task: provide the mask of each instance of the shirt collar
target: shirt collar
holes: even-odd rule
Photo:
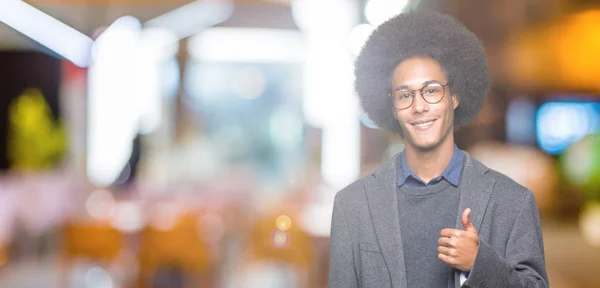
[[[454,186],[458,186],[464,162],[464,152],[454,145],[454,149],[452,157],[450,162],[440,176],[445,179]],[[423,181],[415,174],[413,172],[408,165],[404,151],[402,151],[398,161],[400,161],[399,165],[397,181],[397,185],[400,186],[404,185],[408,178],[411,177],[426,186],[427,184]]]

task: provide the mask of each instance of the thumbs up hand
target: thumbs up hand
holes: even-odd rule
[[[440,237],[438,241],[438,259],[452,267],[464,271],[470,271],[474,264],[478,250],[479,242],[478,233],[471,220],[470,215],[471,209],[468,208],[464,210],[462,216],[463,230],[459,229],[452,229],[448,228],[441,230]]]

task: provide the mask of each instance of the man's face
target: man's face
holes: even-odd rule
[[[437,147],[453,132],[454,110],[459,104],[457,95],[450,95],[447,78],[441,67],[436,61],[429,58],[413,57],[402,62],[394,69],[392,81],[392,89],[396,94],[392,93],[392,99],[404,99],[395,103],[406,103],[409,94],[400,91],[414,90],[413,104],[406,108],[405,104],[393,106],[394,114],[400,125],[407,145],[422,151],[432,150]],[[433,89],[427,88],[420,90],[427,85]],[[436,93],[442,93],[439,98]],[[425,97],[428,101],[423,98],[422,91]]]

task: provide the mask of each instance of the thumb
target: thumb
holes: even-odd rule
[[[477,231],[472,222],[470,216],[471,210],[472,209],[468,208],[466,209],[465,209],[462,215],[462,221],[464,228],[465,231],[474,232],[476,233]]]

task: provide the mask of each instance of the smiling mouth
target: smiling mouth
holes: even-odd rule
[[[433,119],[431,120],[415,122],[410,124],[412,125],[419,128],[426,128],[432,125],[436,120],[437,119]]]

